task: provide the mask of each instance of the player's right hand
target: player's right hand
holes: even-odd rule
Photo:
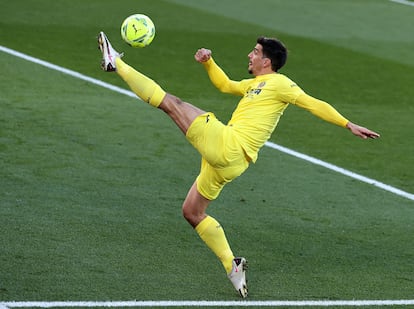
[[[200,63],[208,61],[211,57],[211,50],[205,48],[201,48],[199,49],[198,49],[194,56],[195,60]]]

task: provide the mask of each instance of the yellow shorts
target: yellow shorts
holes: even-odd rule
[[[233,127],[225,125],[216,118],[214,114],[209,112],[197,117],[190,126],[187,132],[186,137],[191,144],[198,150],[202,157],[201,168],[200,173],[197,178],[197,188],[199,193],[209,200],[214,200],[218,196],[225,184],[231,181],[242,174],[247,168],[249,164],[244,151],[233,132]]]

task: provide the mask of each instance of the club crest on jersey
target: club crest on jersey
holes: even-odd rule
[[[256,95],[259,95],[261,93],[262,89],[266,84],[266,82],[262,82],[257,85],[257,88],[249,89],[246,94],[247,97],[252,98]]]

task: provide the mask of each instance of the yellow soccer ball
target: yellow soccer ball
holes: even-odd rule
[[[124,20],[121,26],[121,36],[124,41],[129,45],[133,47],[137,47],[142,48],[148,46],[153,40],[155,36],[155,28],[154,24],[151,19],[147,16],[143,14],[133,14]]]

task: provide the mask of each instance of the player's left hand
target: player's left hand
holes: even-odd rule
[[[363,139],[365,139],[370,138],[375,139],[380,137],[380,134],[377,133],[364,127],[357,125],[351,122],[348,122],[348,123],[346,126],[353,134]]]

